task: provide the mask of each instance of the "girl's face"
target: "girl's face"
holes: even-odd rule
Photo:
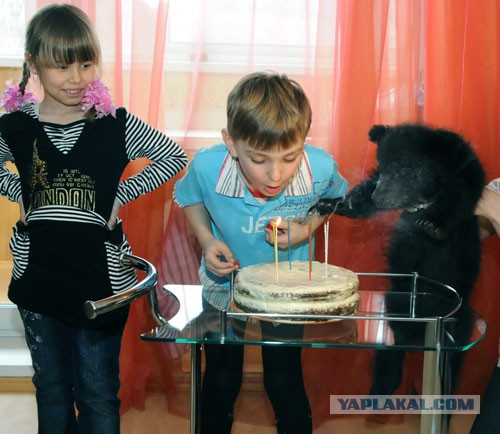
[[[81,63],[75,63],[68,65],[61,65],[53,68],[43,67],[40,72],[40,81],[44,91],[44,98],[43,103],[45,107],[49,107],[54,110],[60,111],[65,109],[72,108],[79,105],[84,95],[88,85],[95,81],[98,70],[97,65],[93,62],[90,61]]]
[[[302,159],[304,148],[303,140],[285,150],[265,151],[256,150],[248,145],[246,141],[232,140],[225,129],[222,133],[225,142],[233,158],[238,158],[240,169],[248,187],[254,191],[268,197],[276,196],[290,183],[291,179],[297,171]]]

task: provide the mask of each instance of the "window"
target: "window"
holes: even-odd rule
[[[23,57],[23,50],[26,16],[35,9],[35,0],[22,1],[16,0],[0,0],[0,9],[2,12],[2,29],[0,33],[0,66],[7,67],[17,67],[22,65]]]
[[[303,66],[307,52],[313,57],[317,28],[318,0],[226,0],[169,0],[166,53],[166,61],[169,69],[189,69],[198,54],[206,69],[230,71],[245,70],[251,60],[255,65],[276,66]],[[130,58],[131,42],[131,28],[133,9],[133,0],[124,0],[122,4],[123,16],[123,51],[125,63]],[[146,42],[151,35],[144,34]],[[148,0],[142,0],[146,5]]]
[[[228,71],[246,68],[251,60],[255,66],[262,65],[271,68],[276,66],[293,68],[302,66],[314,52],[317,28],[318,0],[221,0],[170,0],[167,31],[166,60],[172,68],[189,69],[198,52],[205,66]],[[0,7],[3,13],[2,28],[0,39],[0,67],[20,66],[23,58],[23,40],[26,22],[35,12],[37,7],[37,0],[0,0]],[[96,0],[96,26],[102,45],[104,58],[114,58],[114,22],[107,17],[115,12],[113,2]],[[126,65],[131,56],[132,44],[132,30],[134,3],[147,7],[150,3],[153,13],[158,0],[122,0],[123,59]],[[145,43],[135,42],[145,47],[152,35],[142,31]]]
[[[193,0],[189,1],[173,0],[170,7],[169,43],[172,48],[183,52],[185,56],[194,54],[197,42],[203,40],[202,51],[206,64],[247,65],[250,58],[256,64],[262,64],[267,66],[284,65],[303,65],[307,52],[313,53],[311,48],[315,41],[318,6],[317,1],[292,0],[240,0],[236,3],[232,0]],[[193,14],[194,9],[199,14]],[[186,57],[183,61],[190,61]]]

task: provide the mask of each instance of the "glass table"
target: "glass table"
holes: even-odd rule
[[[328,347],[378,349],[398,349],[406,351],[424,351],[422,395],[449,395],[451,391],[449,352],[466,351],[481,341],[486,331],[486,323],[474,311],[461,308],[462,318],[464,309],[472,325],[471,332],[463,336],[457,332],[457,315],[462,301],[454,289],[416,274],[391,275],[380,273],[358,273],[360,280],[360,299],[359,312],[352,316],[337,316],[279,315],[243,313],[232,308],[232,290],[217,288],[204,288],[199,285],[166,285],[164,289],[168,297],[174,297],[180,304],[178,312],[164,324],[140,335],[143,340],[154,342],[171,342],[191,345],[191,434],[200,434],[200,414],[199,401],[201,385],[201,345],[217,344],[238,345],[282,345],[323,348]],[[396,276],[412,281],[408,293],[387,293],[369,290],[371,280]],[[447,434],[449,418],[442,414],[421,414],[421,434]],[[390,324],[397,321],[407,323],[408,327],[421,327],[419,338],[403,342],[395,342]],[[202,302],[202,291],[225,291],[230,307],[226,310],[218,310]],[[260,327],[251,327],[247,325],[259,321],[271,321],[280,326],[269,328],[271,334],[261,334]],[[386,313],[386,304],[399,298],[397,305],[405,308],[400,312]],[[426,285],[434,285],[441,291],[419,292],[418,287],[422,279],[427,280]],[[424,305],[427,309],[425,317],[418,315]],[[434,306],[430,312],[428,306]]]

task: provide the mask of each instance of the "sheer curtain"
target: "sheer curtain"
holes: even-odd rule
[[[489,179],[500,176],[500,125],[499,51],[500,47],[500,6],[496,0],[346,0],[288,1],[245,0],[229,3],[223,0],[140,0],[116,1],[83,0],[71,2],[87,11],[96,24],[105,52],[104,76],[117,102],[160,129],[165,129],[192,155],[197,148],[219,142],[218,131],[225,126],[225,97],[236,81],[245,73],[260,69],[275,69],[289,74],[303,85],[313,104],[313,123],[308,142],[331,151],[352,186],[361,180],[375,164],[375,146],[366,139],[368,130],[373,123],[423,122],[459,131],[472,143],[485,166]],[[196,282],[199,251],[179,210],[171,205],[172,183],[124,207],[122,215],[134,252],[158,265],[161,282]],[[142,409],[148,391],[166,392],[171,410],[187,414],[188,406],[176,383],[178,347],[140,342],[139,334],[152,326],[145,301],[134,302],[122,346],[122,411],[134,406]],[[333,394],[365,394],[371,382],[372,352],[363,350],[304,350],[304,371],[316,427],[329,417],[329,396]],[[466,353],[467,376],[460,377],[459,393],[482,393],[497,354],[500,320],[495,311],[500,297],[496,287],[500,277],[499,242],[493,239],[485,241],[482,273],[472,298],[472,304],[486,319],[489,329],[486,341]],[[388,213],[360,222],[335,216],[330,224],[329,261],[356,271],[381,271],[385,269],[383,250],[397,213]],[[420,356],[413,353],[405,369],[404,380],[398,394],[420,389]],[[243,420],[272,424],[268,407],[265,420],[254,419],[243,410],[235,416]],[[317,258],[322,261],[324,244],[320,229],[316,249]],[[148,163],[138,160],[129,167],[129,175]],[[182,3],[189,5],[189,15],[182,15]]]
[[[449,1],[429,0],[427,8],[425,87],[424,121],[458,131],[474,146],[485,168],[488,181],[500,177],[500,58],[498,54],[500,47],[500,4],[495,1],[476,2],[469,0],[454,2]],[[468,376],[462,375],[457,393],[482,393],[486,380],[498,358],[498,345],[500,333],[500,319],[496,308],[500,301],[498,284],[500,277],[500,245],[497,239],[488,239],[483,244],[482,270],[471,299],[472,306],[485,318],[488,327],[485,341],[466,352],[463,370]]]

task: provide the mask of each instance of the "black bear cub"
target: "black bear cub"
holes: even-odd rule
[[[481,164],[470,145],[459,134],[441,129],[433,129],[419,124],[405,124],[391,127],[380,125],[373,126],[369,132],[369,139],[377,145],[376,157],[378,166],[368,178],[355,187],[342,199],[320,201],[313,210],[322,215],[334,213],[352,218],[366,218],[385,210],[402,210],[397,224],[393,231],[387,250],[388,273],[416,273],[452,287],[462,296],[462,307],[455,316],[455,334],[459,339],[466,338],[470,330],[470,323],[467,313],[467,300],[479,272],[480,262],[480,243],[478,225],[474,212],[477,203],[481,196],[485,181],[485,175]],[[370,394],[391,395],[400,386],[404,352],[399,350],[378,350],[375,354],[374,380]],[[399,297],[397,293],[410,291],[411,279],[392,277],[385,297],[387,313],[398,315],[409,311],[409,297]],[[396,345],[423,338],[423,327],[406,322],[390,321]],[[446,303],[416,303],[416,316],[441,315],[446,314]],[[436,284],[418,283],[418,292],[436,293]],[[456,377],[459,361],[456,356],[452,363],[452,377]]]

